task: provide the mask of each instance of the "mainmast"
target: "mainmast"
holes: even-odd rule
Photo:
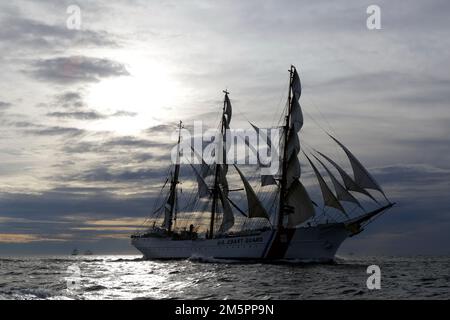
[[[208,238],[212,240],[214,233],[214,224],[218,197],[219,193],[219,175],[221,174],[220,169],[220,164],[216,160],[215,174],[213,190],[213,195],[211,212],[211,216],[209,232]],[[225,155],[223,146],[224,138],[224,129],[225,127],[224,116],[226,111],[227,105],[228,96],[229,92],[226,90],[224,90],[225,98],[224,96],[223,111],[221,123],[221,138],[222,140],[220,144],[221,149],[219,154],[222,155],[222,163],[225,163],[225,159],[226,155]],[[229,119],[225,119],[227,121]]]
[[[283,147],[282,172],[280,183],[280,199],[277,226],[279,229],[283,228],[284,214],[286,203],[285,199],[287,191],[287,180],[288,158],[288,139],[290,131],[291,98],[291,94],[292,80],[295,67],[291,65],[289,70],[290,76],[289,82],[288,101],[287,114],[285,117],[285,123],[283,133],[284,146]]]
[[[176,206],[177,196],[176,198],[177,189],[177,185],[179,182],[180,161],[179,156],[181,136],[182,122],[181,120],[179,123],[179,133],[177,145],[177,152],[176,161],[174,169],[174,173],[172,177],[170,189],[170,193],[169,198],[167,203],[169,206],[168,225],[167,227],[168,233],[172,233],[172,228],[174,217],[174,211]]]

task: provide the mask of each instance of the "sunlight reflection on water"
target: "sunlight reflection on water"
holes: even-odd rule
[[[173,261],[145,261],[136,256],[81,256],[73,257],[53,256],[55,257],[0,258],[0,299],[7,299],[306,299],[310,298],[325,299],[433,298],[444,299],[450,298],[450,259],[443,257],[408,257],[396,258],[392,257],[348,258],[331,265],[287,263],[270,264],[252,263],[222,263],[191,260]],[[366,267],[372,264],[378,264],[382,271],[382,289],[371,291],[366,288]],[[78,266],[82,276],[75,280],[79,282],[79,287],[74,290],[67,290],[67,278],[73,276],[68,271],[68,266]]]

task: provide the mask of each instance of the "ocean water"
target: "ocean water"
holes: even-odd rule
[[[180,261],[144,261],[138,256],[48,256],[44,257],[0,257],[0,299],[450,299],[450,257],[357,257],[353,256],[337,258],[335,264],[306,264],[291,262],[283,262],[271,264],[253,263],[242,263],[235,261],[217,261],[213,259],[194,258]],[[369,275],[366,271],[369,265],[378,265],[381,270],[381,288],[377,290],[368,290],[366,282]]]

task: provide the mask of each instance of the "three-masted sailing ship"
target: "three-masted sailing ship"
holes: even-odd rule
[[[257,188],[250,181],[250,174],[235,164],[226,164],[225,151],[220,156],[222,160],[208,165],[199,153],[195,154],[201,158],[201,164],[190,164],[189,166],[197,186],[190,192],[183,191],[180,175],[182,167],[179,160],[182,124],[180,120],[176,162],[172,164],[152,216],[147,220],[148,226],[145,230],[137,232],[131,236],[132,244],[148,259],[167,259],[188,258],[194,256],[230,259],[250,259],[261,260],[294,259],[301,261],[332,261],[343,240],[361,232],[368,223],[393,206],[378,183],[347,147],[330,134],[329,138],[341,148],[346,155],[353,171],[353,176],[328,155],[314,149],[307,153],[300,149],[299,135],[303,125],[303,114],[299,101],[302,89],[299,75],[295,67],[291,66],[290,71],[288,97],[285,110],[280,124],[279,151],[280,167],[276,175],[256,173],[252,177],[259,180]],[[304,166],[309,165],[317,180],[322,198],[321,204],[312,200],[301,178],[301,168],[299,158],[303,154],[305,159]],[[232,109],[228,91],[224,91],[224,99],[220,124],[220,138],[217,142],[226,145],[226,131],[230,128]],[[233,170],[241,186],[236,189],[230,188],[229,177]],[[363,200],[371,202],[371,210],[366,210]],[[261,129],[252,124],[253,129],[258,133]],[[252,151],[259,152],[246,141]],[[260,167],[265,166],[258,161]]]

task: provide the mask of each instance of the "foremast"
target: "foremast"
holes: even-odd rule
[[[300,143],[298,135],[303,125],[303,116],[299,101],[301,94],[301,85],[299,76],[295,67],[292,64],[289,70],[289,88],[286,114],[282,134],[282,147],[281,172],[279,180],[279,200],[278,217],[276,227],[281,230],[285,227],[285,218],[287,215],[287,227],[294,227],[314,216],[315,212],[312,202],[306,190],[300,181],[301,169],[298,154],[300,151]]]
[[[277,224],[278,230],[283,228],[285,206],[286,204],[285,197],[286,199],[287,179],[287,147],[288,141],[289,127],[291,108],[291,95],[292,79],[294,66],[291,65],[289,72],[289,79],[288,102],[287,111],[285,117],[285,123],[283,127],[283,151],[282,164],[281,169],[282,169],[280,181],[280,187],[279,206]]]

